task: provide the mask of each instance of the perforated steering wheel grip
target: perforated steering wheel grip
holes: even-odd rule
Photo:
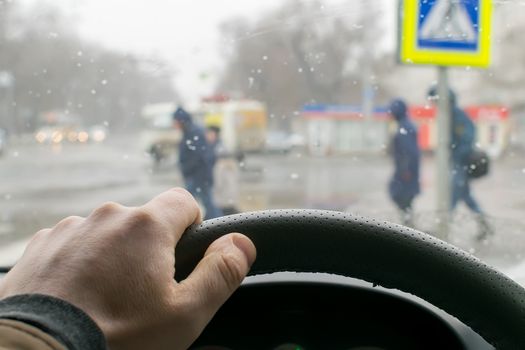
[[[240,232],[251,238],[257,248],[257,258],[249,275],[286,271],[331,273],[356,278],[389,288],[394,288],[417,296],[453,315],[472,328],[498,349],[525,349],[525,290],[518,284],[464,251],[426,234],[398,225],[332,211],[304,210],[273,210],[233,215],[206,221],[199,225],[189,228],[176,248],[176,279],[180,280],[188,276],[201,258],[209,244],[222,235],[232,232]]]

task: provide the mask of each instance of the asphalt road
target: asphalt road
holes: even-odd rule
[[[69,144],[61,146],[39,145],[32,142],[13,143],[0,160],[0,265],[13,262],[23,249],[28,238],[38,229],[51,226],[63,217],[70,215],[86,215],[103,201],[116,201],[126,205],[140,205],[156,194],[173,186],[183,185],[173,160],[155,169],[149,158],[134,141],[137,137],[112,137],[105,144]],[[238,191],[235,201],[240,210],[245,211],[275,208],[308,208],[338,210],[398,222],[398,214],[387,196],[386,185],[392,170],[390,160],[383,156],[355,156],[311,157],[298,151],[285,155],[248,155],[239,172]],[[496,232],[495,236],[484,242],[477,242],[474,238],[476,231],[475,220],[464,207],[459,207],[454,216],[449,237],[442,237],[485,260],[507,270],[514,277],[525,282],[525,264],[520,268],[525,256],[525,154],[509,152],[505,157],[494,162],[491,176],[473,183],[473,191],[487,213]],[[424,157],[422,179],[423,192],[416,202],[416,227],[427,232],[434,232],[436,226],[434,182],[434,162],[432,157]]]

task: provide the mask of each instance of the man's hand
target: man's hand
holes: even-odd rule
[[[39,231],[32,239],[20,260],[6,276],[0,285],[0,299],[17,294],[38,293],[57,297],[69,302],[85,311],[101,327],[112,349],[186,349],[195,340],[218,309],[240,284],[255,259],[256,251],[252,241],[240,234],[230,234],[215,241],[208,249],[203,259],[187,279],[179,283],[174,280],[175,270],[175,246],[188,226],[201,220],[198,204],[189,193],[181,189],[174,189],[161,194],[143,206],[131,208],[114,203],[106,203],[92,212],[87,218],[77,217],[67,217],[52,228]]]

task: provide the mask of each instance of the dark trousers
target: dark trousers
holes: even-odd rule
[[[213,190],[212,186],[206,183],[197,182],[192,179],[186,179],[185,182],[187,190],[197,199],[201,202],[205,209],[205,220],[214,218],[219,217],[223,215],[222,211],[216,205],[213,196]]]

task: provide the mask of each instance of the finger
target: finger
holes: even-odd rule
[[[141,207],[145,210],[155,216],[155,218],[166,224],[172,231],[175,236],[175,244],[179,240],[186,228],[195,223],[199,223],[202,221],[201,216],[200,209],[196,201],[189,192],[181,188],[175,188],[160,194]]]
[[[183,281],[179,284],[183,291],[189,293],[192,303],[196,308],[195,312],[203,315],[203,321],[208,322],[218,309],[231,295],[238,287],[247,274],[256,257],[256,248],[249,238],[239,233],[233,233],[225,236],[218,239],[209,246],[203,258],[188,278]]]

